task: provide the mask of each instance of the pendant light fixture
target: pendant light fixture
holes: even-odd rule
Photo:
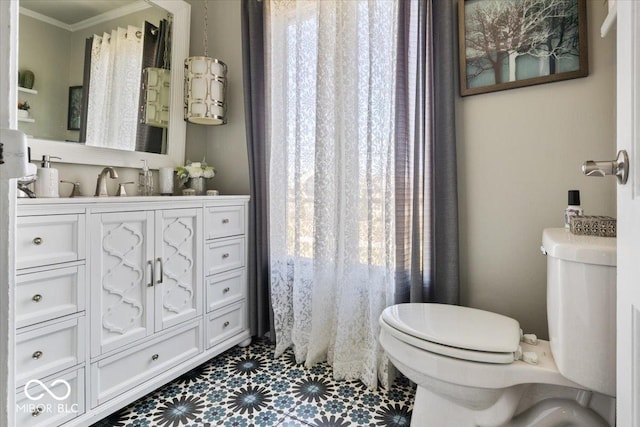
[[[148,125],[163,128],[167,128],[169,121],[169,109],[171,73],[168,59],[171,36],[172,24],[168,19],[164,27],[164,37],[161,37],[159,30],[152,34],[156,35],[164,43],[162,68],[148,67],[143,70],[144,93],[143,114],[143,122]]]
[[[208,125],[217,125],[226,124],[226,108],[225,99],[227,66],[221,61],[208,57],[208,0],[205,0],[204,33],[204,56],[189,57],[185,59],[185,79],[184,116],[185,120],[192,123]]]

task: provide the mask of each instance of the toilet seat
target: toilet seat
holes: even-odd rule
[[[400,304],[385,309],[379,319],[388,326],[388,332],[403,342],[430,352],[469,361],[500,364],[507,364],[517,360],[520,342],[520,331],[519,324],[516,320],[498,314],[472,308],[439,304]]]

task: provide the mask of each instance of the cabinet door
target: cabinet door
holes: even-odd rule
[[[96,356],[146,337],[154,332],[153,315],[153,280],[154,257],[153,212],[117,212],[91,215],[91,289],[92,355]]]
[[[203,236],[202,209],[171,209],[156,211],[156,233],[155,256],[156,270],[155,297],[155,313],[156,331],[163,329],[188,320],[193,319],[202,314],[202,299],[203,289],[202,268]]]

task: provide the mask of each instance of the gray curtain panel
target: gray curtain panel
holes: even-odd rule
[[[454,32],[455,26],[452,1],[421,0],[417,2],[402,1],[400,5],[399,37],[396,91],[397,106],[396,121],[396,187],[397,207],[396,219],[397,273],[396,302],[432,302],[459,304],[459,272],[455,116],[454,106],[455,94]]]
[[[456,26],[452,1],[431,0],[431,11],[432,77],[431,84],[433,88],[431,101],[432,121],[430,152],[432,159],[432,178],[430,191],[432,196],[430,207],[432,211],[430,228],[432,253],[431,259],[432,273],[428,286],[428,300],[435,302],[459,305],[459,251],[457,175],[455,117],[456,82],[457,70],[455,59],[456,47],[454,35]]]
[[[268,151],[266,144],[265,83],[263,2],[258,0],[242,0],[242,30],[244,85],[244,92],[247,144],[250,178],[250,191],[248,245],[249,251],[248,268],[250,328],[252,336],[264,336],[266,332],[273,331],[273,315],[270,300],[268,221],[267,163]],[[272,332],[271,339],[275,339]]]

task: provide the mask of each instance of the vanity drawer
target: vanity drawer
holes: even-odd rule
[[[26,390],[22,387],[17,388],[16,402],[15,425],[22,427],[48,427],[60,425],[84,413],[85,409],[85,386],[84,382],[85,372],[84,367],[61,374],[54,374],[47,378],[29,383]]]
[[[206,280],[207,298],[207,312],[209,312],[225,306],[232,302],[245,298],[246,280],[246,269],[241,269],[208,277]]]
[[[243,204],[238,206],[227,206],[205,207],[205,221],[206,239],[211,239],[241,235],[245,234],[245,213]]]
[[[99,361],[91,365],[91,386],[92,390],[91,403],[92,408],[109,400],[153,377],[176,366],[181,363],[195,356],[203,351],[201,328],[203,324],[199,321],[180,328],[170,333],[148,342]]]
[[[242,301],[211,313],[207,315],[206,333],[207,341],[207,349],[212,347],[241,332],[247,328],[246,309],[246,301]]]
[[[244,237],[239,238],[223,239],[205,243],[205,276],[212,275],[234,269],[244,267],[245,252]]]
[[[84,310],[84,293],[85,265],[80,265],[24,274],[16,275],[16,327],[19,328],[71,314]]]
[[[24,332],[17,334],[16,339],[16,385],[21,386],[30,380],[40,378],[61,370],[74,366],[84,361],[84,317],[77,317],[72,319],[50,323],[43,326],[35,326]]]
[[[20,269],[80,260],[85,258],[85,216],[81,214],[72,214],[68,215],[26,216],[17,218],[16,249],[16,268]]]

